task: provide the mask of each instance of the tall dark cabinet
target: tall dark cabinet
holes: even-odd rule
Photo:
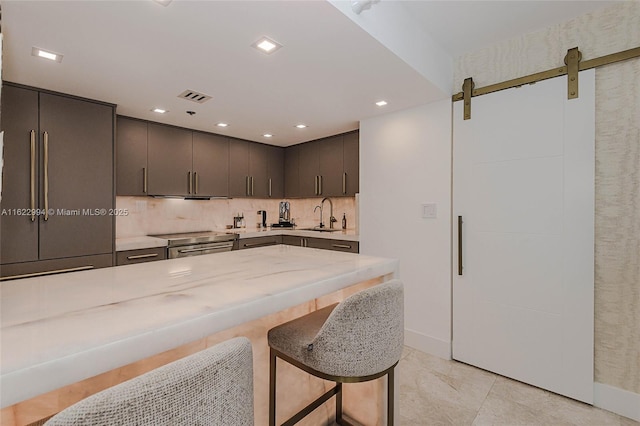
[[[2,128],[4,132],[4,155],[0,255],[1,268],[0,275],[6,277],[112,265],[114,225],[110,210],[114,208],[113,173],[113,124],[114,106],[6,84],[2,87]]]

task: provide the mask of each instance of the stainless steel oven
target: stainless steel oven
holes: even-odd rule
[[[218,253],[232,250],[238,238],[238,234],[206,231],[194,232],[173,234],[153,235],[152,236],[168,240],[168,248],[167,256],[169,259],[200,255]]]

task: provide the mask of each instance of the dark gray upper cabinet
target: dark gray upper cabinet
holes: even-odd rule
[[[114,208],[113,169],[114,154],[113,145],[113,106],[5,84],[2,90],[2,127],[4,131],[4,157],[2,209],[9,213],[2,216],[1,260],[3,277],[13,270],[22,273],[40,272],[62,267],[51,260],[106,254],[98,266],[108,266],[103,259],[110,259],[113,251],[113,216],[108,213]],[[64,263],[86,266],[81,259]],[[29,213],[32,208],[40,211],[34,217]],[[23,211],[25,215],[14,215]]]
[[[268,162],[267,160],[268,174],[268,191],[267,196],[270,198],[284,198],[284,155],[285,149],[280,147],[268,146],[267,150]]]
[[[154,195],[172,195],[190,197],[228,196],[229,162],[229,140],[223,136],[200,132],[119,116],[117,120],[117,195],[131,195],[135,196]]]
[[[250,196],[258,198],[268,198],[268,172],[269,148],[267,145],[256,143],[249,143],[249,164],[250,186]]]
[[[319,196],[319,144],[316,142],[309,142],[299,145],[299,197],[308,197]]]
[[[192,171],[192,131],[180,128],[153,123],[148,123],[148,195],[190,196],[194,190]]]
[[[353,196],[359,191],[359,143],[358,131],[348,133],[284,148],[185,129],[118,116],[117,159],[117,195],[159,195],[195,197],[227,196],[231,197],[288,198],[338,196]]]
[[[116,125],[116,191],[117,195],[126,196],[142,196],[147,195],[148,176],[147,159],[147,145],[148,123],[145,121],[119,116],[118,115]]]
[[[213,134],[198,132],[193,132],[193,195],[198,196],[229,196],[229,141],[226,137]]]
[[[355,194],[359,192],[359,132],[356,131],[345,134],[343,140],[344,145],[343,148],[344,155],[343,164],[344,166],[342,180],[343,178],[343,195],[348,196],[355,196]]]
[[[234,197],[248,197],[263,198],[276,197],[281,198],[284,194],[283,185],[283,149],[263,144],[239,140],[231,140],[229,150],[229,196]]]
[[[287,198],[295,198],[300,197],[299,172],[299,157],[300,145],[294,145],[286,148],[284,152],[284,196]]]
[[[249,142],[240,140],[232,139],[229,146],[229,197],[246,197],[250,195],[249,155]]]
[[[285,195],[290,198],[305,197],[354,196],[359,190],[359,133],[356,131],[345,134],[287,147],[285,151]]]
[[[315,142],[318,144],[319,162],[319,171],[318,196],[338,196],[343,195],[342,187],[343,161],[343,135],[338,135]]]

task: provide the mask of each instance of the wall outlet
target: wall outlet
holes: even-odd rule
[[[421,212],[422,218],[427,219],[433,219],[437,218],[437,204],[435,203],[423,203],[421,206]]]

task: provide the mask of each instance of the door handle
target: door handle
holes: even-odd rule
[[[49,183],[48,174],[49,152],[49,137],[48,132],[45,131],[43,134],[44,152],[44,207],[45,211],[44,220],[48,222],[49,216],[49,202],[48,197]]]
[[[462,216],[458,216],[458,275],[461,276],[463,275],[463,264],[462,243],[462,228],[463,223]]]
[[[35,152],[36,148],[35,137],[35,130],[31,130],[30,133],[30,193],[31,221],[34,222],[36,217],[35,212],[35,158]]]

